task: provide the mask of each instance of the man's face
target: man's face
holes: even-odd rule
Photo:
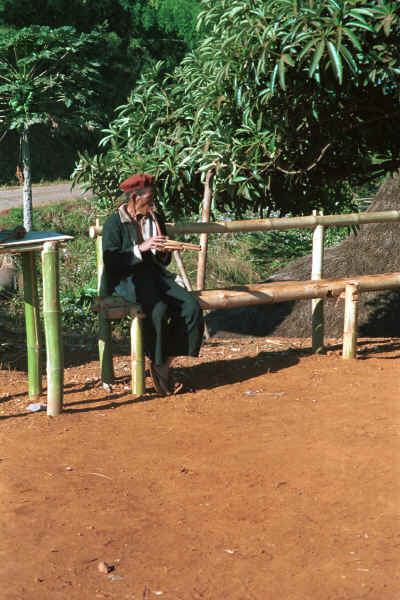
[[[137,194],[132,194],[131,197],[135,206],[136,214],[140,214],[147,215],[148,213],[153,211],[154,207],[155,193],[153,187],[146,187]]]

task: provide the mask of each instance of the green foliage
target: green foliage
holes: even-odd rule
[[[199,211],[204,173],[211,169],[214,173],[214,207],[239,217],[249,208],[256,214],[287,213],[300,214],[322,207],[327,212],[339,212],[345,207],[352,208],[353,188],[400,166],[400,42],[400,8],[389,0],[279,0],[220,0],[203,0],[197,26],[203,35],[199,46],[183,60],[171,76],[163,76],[162,64],[145,72],[125,104],[119,107],[115,118],[104,132],[102,143],[117,180],[136,170],[146,170],[156,175],[160,186],[160,200],[169,213],[180,217]],[[79,172],[80,179],[96,184],[97,170],[85,167]]]
[[[0,7],[0,20],[16,28],[28,27],[33,24],[56,28],[69,25],[79,32],[88,33],[101,26],[106,45],[102,54],[104,62],[108,64],[103,73],[106,92],[103,97],[107,114],[116,106],[114,99],[118,104],[126,97],[146,63],[163,58],[171,69],[179,62],[189,48],[193,46],[197,37],[195,26],[195,19],[200,9],[200,2],[195,0],[103,0],[99,2],[88,2],[84,0],[37,0],[33,3],[27,0],[5,0]]]
[[[200,11],[200,3],[193,0],[153,0],[145,4],[145,14],[148,19],[155,18],[159,26],[168,33],[174,33],[182,37],[184,41],[189,48],[193,48],[198,38],[195,27],[196,19]]]
[[[39,207],[35,213],[35,229],[43,231],[56,231],[65,233],[74,237],[60,252],[60,301],[63,312],[63,327],[68,334],[77,333],[81,335],[93,335],[96,329],[97,317],[90,308],[91,300],[96,293],[97,283],[97,271],[95,251],[95,245],[88,235],[89,226],[94,222],[93,210],[87,201],[74,202],[74,207],[61,204]],[[22,209],[11,209],[7,215],[1,217],[0,228],[12,228],[16,225],[21,223]],[[23,307],[22,298],[18,296],[7,303],[6,311],[10,308],[13,318],[21,324]],[[42,294],[41,285],[41,275],[38,280],[40,298]]]
[[[65,290],[60,299],[60,303],[63,316],[63,327],[70,332],[80,332],[80,334],[93,334],[96,323],[96,317],[91,308],[94,298],[97,294],[97,289],[84,285],[79,288],[72,288]]]
[[[62,125],[93,128],[99,120],[100,109],[99,102],[99,79],[98,74],[100,63],[97,55],[102,44],[101,31],[88,34],[78,34],[73,28],[65,27],[54,29],[38,26],[31,27],[9,32],[0,39],[0,123],[3,129],[14,129],[21,132],[36,124],[45,124],[54,129],[58,129]]]
[[[99,51],[103,45],[101,31],[96,31],[89,34],[79,34],[71,27],[52,29],[42,26],[33,26],[16,31],[9,31],[0,40],[0,132],[3,138],[7,131],[14,130],[20,135],[23,172],[26,184],[24,188],[24,226],[29,231],[32,227],[31,171],[29,130],[35,125],[46,125],[55,131],[62,128],[75,129],[93,129],[98,125],[101,112],[99,68],[101,63],[98,57]]]
[[[37,0],[33,3],[26,0],[3,0],[0,4],[0,38],[4,42],[9,35],[19,34],[19,30],[47,30],[56,32],[67,26],[67,31],[75,30],[77,38],[94,38],[98,34],[97,39],[92,45],[92,52],[81,47],[78,54],[82,56],[82,70],[76,73],[74,94],[75,100],[83,91],[86,98],[86,108],[93,110],[92,119],[103,126],[112,119],[115,107],[125,101],[140,74],[146,66],[161,58],[165,61],[165,70],[174,68],[197,38],[194,21],[201,4],[194,0],[159,0],[152,2],[145,0],[103,0],[99,2],[88,2],[84,0]],[[54,117],[54,105],[51,111],[47,111],[45,106],[36,116],[35,122],[44,122],[51,127],[51,133],[63,147],[63,152],[66,156],[65,165],[59,166],[53,163],[55,177],[63,176],[68,164],[68,177],[72,170],[71,164],[76,160],[77,152],[86,147],[93,154],[91,146],[96,138],[96,132],[91,125],[91,138],[85,140],[76,133],[75,124],[70,123],[72,136],[65,133],[66,121],[61,129],[59,121]],[[35,89],[40,83],[37,72],[35,81],[24,81],[14,93],[13,102],[17,99],[23,113],[34,102]],[[9,183],[14,176],[16,159],[8,155],[0,157],[2,164],[0,180]],[[97,62],[98,81],[87,80],[87,66],[92,61]],[[47,39],[44,45],[53,55],[53,66],[56,62],[57,49],[48,46]],[[65,101],[60,99],[58,115],[66,107]],[[51,155],[53,149],[45,144],[43,150]],[[67,33],[65,40],[65,50],[71,44]],[[71,105],[67,108],[69,113],[74,112],[73,97]],[[65,60],[59,64],[64,75]],[[39,177],[37,170],[32,177],[37,181]],[[41,51],[40,47],[33,52],[36,57]],[[80,120],[86,127],[87,117]],[[48,91],[56,92],[52,84]],[[64,47],[62,35],[59,46]],[[87,93],[87,88],[92,92],[89,99]],[[75,111],[77,123],[79,118]]]
[[[140,32],[150,32],[151,37],[157,33],[159,38],[166,34],[175,34],[189,46],[193,45],[196,38],[195,20],[200,10],[200,2],[195,0],[103,0],[99,2],[89,2],[85,0],[35,0],[34,4],[31,0],[1,0],[0,5],[0,22],[20,28],[33,24],[54,27],[59,27],[65,25],[71,26],[82,32],[87,32],[106,22],[110,30],[120,37],[126,39],[131,36],[137,37]]]
[[[30,138],[31,146],[34,150],[31,155],[32,183],[41,183],[45,181],[68,180],[74,167],[79,149],[90,149],[93,155],[97,149],[98,141],[93,133],[85,130],[63,132],[50,130],[44,125],[33,125],[30,131]],[[21,153],[19,135],[14,129],[6,134],[0,145],[0,185],[19,185],[16,173],[16,165],[20,160]]]
[[[109,213],[115,205],[116,199],[121,193],[119,188],[120,178],[119,172],[120,166],[120,162],[114,163],[113,159],[113,155],[109,153],[105,155],[100,154],[96,155],[92,158],[88,152],[79,153],[79,161],[74,170],[72,179],[73,185],[79,185],[83,193],[90,190],[94,194],[93,203],[98,213]]]

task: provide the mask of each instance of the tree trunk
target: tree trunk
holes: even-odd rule
[[[201,249],[198,260],[197,283],[197,289],[200,290],[204,289],[206,272],[207,251],[208,243],[208,233],[201,233],[200,240]],[[201,216],[202,223],[206,222],[208,223],[210,217],[211,197],[211,186],[213,171],[209,170],[206,174],[203,199],[202,212],[202,218]]]
[[[208,233],[202,233],[200,236],[200,242],[201,248],[198,259],[197,282],[197,290],[204,290],[205,282],[207,261],[208,239]],[[211,187],[213,174],[213,170],[208,170],[206,174],[203,199],[202,212],[202,222],[209,222],[212,196],[211,195]],[[210,339],[210,333],[206,322],[204,325],[204,332],[206,339]]]
[[[31,231],[33,227],[32,189],[31,178],[31,162],[29,140],[29,129],[25,128],[22,134],[21,139],[22,160],[24,181],[23,192],[23,204],[24,226],[27,231]]]

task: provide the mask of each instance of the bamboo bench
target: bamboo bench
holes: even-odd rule
[[[284,281],[233,287],[228,289],[205,290],[191,292],[197,298],[202,309],[206,310],[244,306],[250,306],[305,299],[345,297],[344,333],[343,340],[343,358],[354,358],[356,350],[357,318],[358,297],[361,292],[400,288],[400,272],[384,274],[360,276],[356,278],[309,280],[303,281]],[[132,393],[138,395],[144,394],[145,362],[142,335],[142,320],[145,316],[139,304],[131,303],[118,296],[99,296],[94,299],[93,310],[100,313],[100,340],[99,345],[102,380],[107,383],[111,383],[113,375],[111,344],[111,333],[108,326],[110,321],[128,316],[132,317],[131,332],[131,359]]]

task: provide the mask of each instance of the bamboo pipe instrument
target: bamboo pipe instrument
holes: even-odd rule
[[[173,240],[167,239],[163,247],[163,250],[172,251],[179,250],[177,251],[192,250],[199,251],[201,250],[201,246],[199,245],[188,243]]]
[[[183,242],[178,241],[169,239],[168,238],[164,246],[164,249],[170,251],[179,250],[177,251],[190,250],[200,251],[201,247],[200,245]],[[103,227],[96,223],[96,225],[89,227],[89,237],[92,239],[102,235]]]

